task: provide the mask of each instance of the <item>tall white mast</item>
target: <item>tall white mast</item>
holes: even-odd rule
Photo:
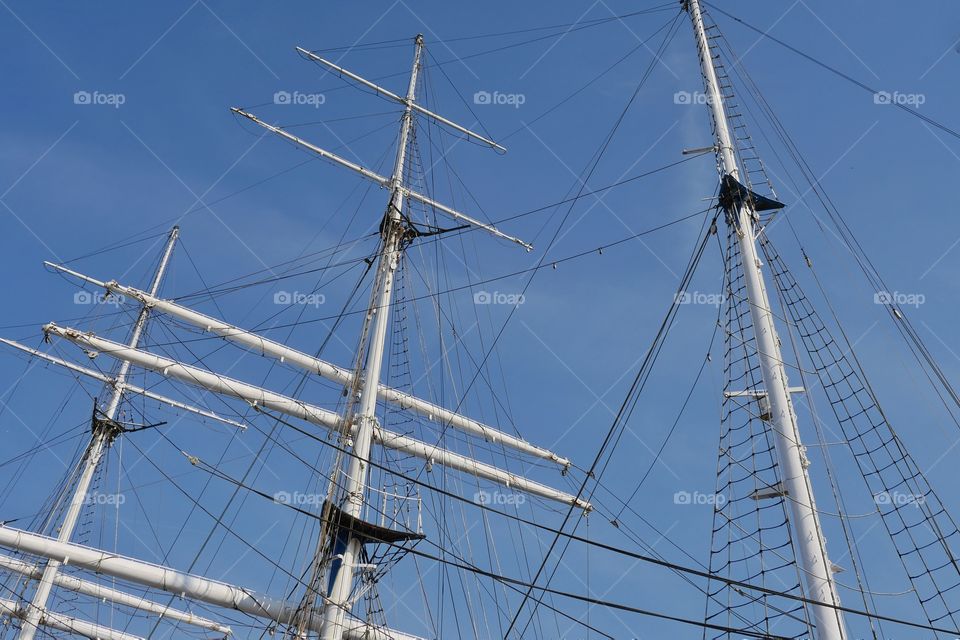
[[[374,431],[377,426],[376,410],[386,336],[392,305],[394,274],[402,254],[401,240],[404,229],[401,216],[405,191],[403,182],[406,163],[406,150],[413,122],[413,106],[423,43],[422,34],[415,39],[415,53],[406,97],[393,173],[390,184],[391,194],[382,229],[383,244],[378,258],[375,285],[372,291],[366,319],[366,324],[373,323],[368,348],[362,342],[367,336],[361,336],[360,353],[367,352],[360,391],[359,405],[354,415],[355,425],[354,443],[346,477],[346,504],[341,508],[348,517],[360,519],[369,469],[368,464]],[[346,612],[349,608],[356,564],[360,556],[362,540],[350,534],[328,595],[323,628],[321,634],[322,640],[340,640],[345,629]]]
[[[101,419],[94,415],[93,422],[93,433],[82,463],[83,468],[60,528],[57,539],[62,542],[69,542],[73,534],[97,467],[106,449],[117,434],[114,421],[123,395],[124,383],[130,367],[130,362],[122,362],[114,383],[114,389],[109,403]],[[46,565],[24,620],[20,636],[20,640],[33,640],[45,612],[47,601],[62,563],[51,559]],[[158,291],[179,234],[179,227],[174,227],[170,233],[159,265],[155,273],[150,290],[155,295]],[[138,344],[149,315],[149,308],[143,305],[133,327],[129,344],[134,349]]]
[[[806,587],[806,596],[817,603],[809,605],[818,640],[843,640],[846,636],[842,614],[837,608],[840,603],[832,575],[833,565],[829,560],[807,470],[810,463],[801,441],[781,351],[756,244],[755,211],[750,198],[737,197],[726,201],[728,219],[736,223],[744,277],[766,398],[770,409],[768,422],[773,433],[779,464],[782,487],[789,506],[791,524],[796,535],[794,539]],[[697,42],[707,98],[712,112],[722,179],[732,178],[740,183],[740,174],[712,54],[705,28],[699,0],[686,0],[685,7],[690,14]]]

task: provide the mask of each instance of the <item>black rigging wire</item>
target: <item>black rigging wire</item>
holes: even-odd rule
[[[667,4],[653,9],[643,10],[620,16],[612,16],[599,19],[581,21],[568,26],[573,27],[563,31],[513,43],[440,61],[436,61],[434,66],[446,65],[454,63],[461,63],[466,60],[487,55],[546,40],[553,38],[562,37],[575,32],[610,23],[631,16],[671,11],[675,5]],[[377,81],[404,75],[408,72],[406,70],[377,76],[372,79]],[[410,39],[404,39],[405,42],[394,46],[409,46]],[[345,86],[353,86],[351,82],[338,88],[345,88]],[[454,40],[439,40],[443,44]],[[315,64],[320,65],[318,61],[312,60]],[[322,48],[311,52],[323,51]],[[331,74],[336,73],[330,70]]]
[[[612,452],[623,433],[663,346],[667,334],[672,326],[680,307],[676,301],[680,297],[675,297],[653,340],[623,401],[594,458],[576,494],[576,498],[581,498],[586,490],[590,480],[600,481],[612,457]],[[716,214],[710,228],[699,243],[691,258],[678,289],[678,293],[685,291],[705,250],[715,225]],[[544,557],[534,583],[546,567],[550,556],[561,538],[556,534]],[[570,507],[560,527],[561,532],[573,516],[575,509]],[[546,583],[549,584],[560,565],[559,559]],[[598,472],[597,469],[608,450],[612,451]],[[569,547],[570,538],[560,553],[560,560]],[[514,623],[518,619],[523,603],[517,609]],[[574,531],[582,520],[582,515],[573,525]],[[591,489],[591,497],[595,490]]]
[[[649,78],[659,60],[659,57],[672,40],[683,12],[678,12],[636,87],[595,155],[591,166],[584,179],[582,179],[578,194],[584,190],[632,105]],[[552,552],[559,540],[557,535],[550,545],[531,583],[536,584],[546,567]],[[506,633],[507,636],[514,628],[533,589],[530,587],[519,605]],[[572,203],[551,240],[550,245],[554,243],[559,235],[560,230],[573,210]],[[615,422],[603,443],[593,465],[595,467],[616,425]],[[499,338],[517,308],[515,305],[497,337]],[[573,504],[564,519],[564,526],[573,515],[575,507]],[[538,597],[527,624],[534,619],[536,607],[542,599]],[[579,498],[588,485],[585,478],[576,497]],[[532,276],[524,288],[524,293],[532,280]]]
[[[708,364],[711,360],[711,353],[713,349],[713,345],[719,329],[719,318],[713,330],[706,353],[696,374],[688,392],[685,397],[674,421],[653,457],[648,467],[641,476],[630,496],[626,499],[614,518],[615,522],[619,520],[623,513],[636,496],[657,464],[676,430],[697,387]]]
[[[816,178],[808,162],[761,93],[757,92],[758,101],[803,177],[836,228],[842,242],[851,253],[860,270],[876,293],[890,290],[870,258],[833,201]],[[930,368],[923,373],[944,405],[952,421],[960,428],[960,423],[931,377],[931,373],[953,403],[960,409],[960,395],[954,387],[918,332],[900,306],[892,302],[885,306],[898,331],[920,366]],[[763,33],[766,37],[867,90],[872,89],[785,43]],[[758,29],[718,8],[720,12],[754,30]],[[940,123],[931,122],[934,126],[946,130]],[[744,72],[751,84],[753,80]],[[926,119],[921,113],[916,116]],[[910,113],[914,114],[914,110],[906,109]],[[957,133],[948,130],[953,136]]]
[[[148,228],[96,250],[68,260],[62,264],[69,264],[87,258],[145,241],[164,236],[166,231],[140,238],[138,236],[166,226],[188,214],[204,210],[208,206],[217,204],[234,197],[319,159],[320,158],[309,158],[277,172],[217,199],[192,208],[179,216],[169,218]],[[536,122],[555,110],[596,82],[646,44],[648,40],[656,35],[671,23],[667,22],[657,30],[600,73],[594,76],[586,83],[529,122],[528,125]],[[325,123],[358,118],[384,115],[389,112],[374,113],[322,121]],[[610,21],[644,13],[644,11],[639,11],[603,20]],[[518,214],[499,221],[498,223],[521,217],[527,214]],[[505,139],[511,137],[524,129],[520,128],[507,135]],[[309,122],[287,126],[303,126],[313,124],[316,122]],[[565,202],[545,206],[537,211],[544,210]],[[588,195],[606,189],[602,188],[583,194]],[[633,180],[628,178],[626,181],[605,188],[610,188]],[[390,42],[407,41],[409,39],[398,39]],[[453,61],[445,61],[436,65],[446,64]],[[672,5],[659,5],[665,8]],[[592,21],[583,21],[583,25]],[[441,66],[441,72],[446,76]]]
[[[840,70],[770,34],[768,30],[763,30],[728,12],[716,5],[705,0],[704,3],[727,17],[757,33],[762,37],[771,41],[802,57],[854,85],[874,95],[879,94],[878,90]],[[907,105],[892,100],[890,104],[915,117],[935,127],[956,138],[960,139],[960,132],[934,119]]]
[[[462,41],[491,38],[556,29],[560,29],[584,25],[589,26],[622,20],[628,18],[673,9],[676,4],[669,2],[645,9],[623,14],[568,23],[550,25],[481,34],[465,35],[440,39],[436,40],[443,44]],[[311,49],[313,53],[325,52],[348,51],[358,49],[369,50],[369,49],[388,48],[381,45],[390,45],[391,48],[409,46],[410,38],[398,38],[394,39],[356,45]]]
[[[770,36],[766,36],[781,44],[793,50],[801,55],[808,58],[812,61],[818,64],[839,75],[843,76],[843,74],[837,71],[836,70],[826,66],[824,63],[819,62],[819,61],[808,56],[784,43],[775,39]],[[932,121],[929,122],[932,124],[934,124],[934,126],[938,126],[938,128],[940,128],[957,137],[960,137],[960,134],[958,134],[955,131],[944,128],[944,126],[938,124]],[[847,77],[845,78],[851,81],[865,89],[868,90],[872,91],[872,89],[871,89],[865,85],[864,85],[851,78]],[[919,117],[926,119],[926,117],[921,114],[917,113],[912,110],[907,108],[906,110],[910,112]],[[732,18],[734,17],[720,9],[716,9],[723,13],[728,16]],[[751,28],[756,30],[756,28],[751,26],[744,23],[747,26]],[[739,22],[744,22],[736,18],[733,18]],[[569,594],[559,593],[559,595],[571,595]],[[541,587],[537,587],[537,589],[541,589],[546,590],[546,589]],[[443,561],[442,559],[435,558],[433,559]],[[461,567],[464,568],[470,568],[468,567]],[[954,633],[951,630],[950,633]],[[475,36],[478,37],[483,37],[481,36]],[[904,107],[901,105],[897,105],[899,106]],[[559,203],[557,204],[563,204],[561,203],[563,202]],[[595,191],[594,192],[590,192],[590,193],[594,193]],[[522,215],[526,215],[524,214],[519,214]],[[497,577],[495,576],[490,576],[493,577]],[[766,35],[768,34],[764,34],[762,35]],[[300,164],[304,164],[306,163],[302,163]],[[547,208],[549,207],[545,207],[543,208]],[[140,241],[136,241],[134,242],[138,242]],[[680,163],[675,163],[678,164]],[[582,196],[577,196],[580,197]],[[552,205],[555,206],[557,205]]]
[[[537,265],[505,274],[475,281],[467,285],[454,286],[444,290],[408,298],[408,302],[430,299],[437,296],[478,286],[546,269],[553,269],[557,265],[589,256],[601,255],[603,251],[670,227],[700,216],[714,208],[711,207],[680,217],[652,228],[635,233],[620,239],[549,261],[543,261]],[[323,322],[340,317],[366,313],[366,309],[345,311],[336,315],[301,320],[296,323],[282,323],[271,326],[269,330],[288,328],[293,326]],[[216,336],[204,336],[182,341],[186,343],[221,339]],[[267,279],[244,286],[253,286],[277,280]],[[277,279],[310,273],[315,270],[309,270],[288,276],[282,276]],[[172,343],[159,343],[158,346],[166,346]],[[367,262],[361,258],[358,262]],[[213,294],[221,293],[214,290]]]
[[[544,524],[464,497],[415,477],[403,474],[385,465],[369,460],[370,466],[391,474],[405,481],[428,489],[450,498],[531,527],[622,556],[701,578],[723,582],[733,586],[763,594],[772,595],[806,604],[816,604],[854,615],[899,624],[913,628],[958,636],[958,631],[905,620],[841,605],[827,604],[798,595],[716,575],[705,570],[701,570],[642,554],[554,528]],[[250,486],[199,459],[195,459],[197,467],[226,482],[236,485],[266,500],[276,503],[273,495]],[[354,456],[353,452],[336,444],[289,421],[280,416],[266,411],[261,408],[260,412],[314,441],[334,449],[347,456]],[[285,503],[279,506],[294,510],[311,519],[322,517],[295,504]],[[514,584],[529,587],[532,583],[516,580]],[[405,551],[418,555],[417,551],[403,547]],[[427,555],[427,559],[443,562],[443,560]],[[537,590],[552,591],[536,585]],[[472,567],[458,567],[471,571]],[[606,606],[603,601],[594,603]]]
[[[562,591],[543,586],[537,586],[529,582],[501,575],[478,567],[434,543],[431,543],[444,553],[449,553],[457,558],[456,562],[395,543],[381,542],[404,552],[496,580],[504,584],[529,588],[534,587],[545,594],[558,595],[592,604],[705,628],[730,632],[749,637],[762,638],[772,638],[776,640],[790,640],[777,636],[771,636],[748,630],[722,626],[675,616],[569,592]],[[267,494],[236,480],[199,460],[197,466],[208,470],[211,474],[263,498],[274,499]],[[292,504],[284,503],[283,505],[313,519],[320,519],[323,517]],[[419,481],[396,473],[386,467],[371,461],[371,465],[382,469],[418,484],[426,484]],[[505,515],[529,523],[518,516],[503,513],[485,505],[477,505],[501,515]],[[457,499],[467,501],[462,497],[438,488],[430,487],[436,491]],[[297,427],[280,418],[276,419],[282,423],[292,427]],[[594,544],[590,539],[577,538],[588,544]],[[349,450],[341,449],[345,455],[354,455]],[[617,548],[595,543],[611,550],[618,550]],[[593,628],[579,620],[574,620],[579,624]],[[542,525],[532,525],[542,528],[547,528]],[[547,604],[543,604],[549,608],[554,608]],[[607,633],[599,632],[608,637]]]
[[[501,218],[491,223],[497,225],[555,208],[561,205],[574,203],[585,197],[601,193],[659,173],[712,153],[712,151],[706,151],[682,159],[591,190],[586,190],[574,196]],[[227,287],[223,286],[235,282],[240,278],[235,278],[201,291],[185,294],[174,299],[183,300],[203,295],[213,296],[252,286],[275,282],[279,280],[316,272],[317,269],[286,273],[280,277],[264,278],[253,282]],[[623,239],[610,244],[597,247],[576,257],[611,247],[649,232],[665,228],[660,226],[653,229]],[[368,260],[367,256],[333,264],[323,268],[334,268]],[[248,274],[244,277],[254,276],[269,271],[276,267],[296,262],[296,259],[277,264],[272,268],[262,269]],[[667,226],[698,216],[709,209],[705,209],[668,223]],[[457,228],[455,235],[476,231],[478,227],[471,227],[464,229]],[[505,277],[527,273],[525,270],[512,273]],[[346,244],[352,246],[363,238],[359,238]],[[552,263],[559,263],[572,257],[552,261]],[[420,244],[436,242],[439,240],[428,240]],[[16,327],[34,325],[16,325]]]

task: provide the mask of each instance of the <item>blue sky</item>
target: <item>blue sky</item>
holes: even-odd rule
[[[41,323],[79,318],[83,326],[123,340],[123,317],[75,303],[76,286],[42,269],[42,260],[69,260],[145,232],[157,235],[179,219],[183,241],[163,290],[167,297],[186,295],[370,233],[382,215],[384,195],[343,171],[310,157],[232,116],[228,107],[241,106],[324,147],[387,173],[395,137],[396,105],[351,88],[297,55],[293,48],[343,48],[328,55],[399,93],[404,90],[413,46],[349,47],[425,34],[429,63],[453,61],[427,70],[428,106],[467,126],[481,128],[509,148],[505,155],[438,137],[456,174],[438,162],[435,195],[484,220],[496,220],[565,199],[652,60],[645,46],[561,107],[539,117],[672,19],[676,9],[630,17],[482,56],[471,55],[538,36],[541,32],[468,40],[469,36],[602,19],[654,6],[631,3],[305,3],[202,2],[61,4],[5,1],[0,11],[5,107],[0,162],[0,225],[5,294],[2,335],[39,346]],[[960,142],[718,14],[716,20],[890,286],[923,302],[908,312],[952,381],[960,371],[955,324],[960,231],[955,194]],[[671,299],[703,222],[696,219],[537,274],[497,345],[497,393],[521,435],[588,466]],[[901,3],[755,2],[736,0],[723,8],[877,89],[918,102],[921,114],[955,126],[960,8],[941,0],[920,8]],[[845,249],[821,225],[823,211],[800,201],[771,149],[761,141],[775,186],[873,383],[904,440],[949,507],[958,512],[955,467],[957,433]],[[704,562],[709,548],[710,507],[674,505],[676,491],[713,491],[722,369],[715,367],[698,387],[673,439],[633,504],[666,538],[634,521],[639,535],[669,559],[690,565],[678,546]],[[587,186],[593,189],[682,159],[681,150],[711,144],[706,107],[677,103],[676,94],[702,90],[691,30],[685,21],[628,112]],[[576,204],[545,262],[594,248],[701,210],[717,184],[713,161],[703,157]],[[684,307],[603,483],[625,498],[675,419],[709,342],[717,310],[708,304]],[[66,378],[6,354],[0,361],[4,460],[85,422],[91,399]],[[277,311],[275,292],[313,292],[317,273],[196,302],[199,309],[314,352],[359,274],[354,270],[323,284],[324,305]],[[567,208],[559,207],[502,224],[505,231],[535,243],[533,254],[476,233],[411,252],[427,280],[449,288],[526,269],[540,261]],[[687,617],[703,616],[703,596],[664,571],[573,547],[553,586]],[[467,355],[483,355],[511,311],[508,305],[473,305],[475,292],[517,294],[527,283],[528,273],[443,297],[451,315],[468,332],[446,372],[433,370],[417,388],[449,403],[476,368]],[[25,480],[6,465],[0,519],[31,516],[62,480],[80,437],[39,452]],[[130,445],[114,450],[137,469],[112,461],[110,481],[140,486],[151,503],[174,514],[156,534],[167,544],[190,507]],[[145,286],[162,238],[156,238],[74,262],[86,274]],[[222,427],[171,427],[169,440],[214,457],[225,451],[231,473],[244,468],[263,436],[251,431],[244,446]],[[190,353],[241,378],[289,390],[298,376],[200,341]],[[617,637],[699,637],[701,631],[593,607],[589,622]],[[264,523],[286,522],[273,505],[247,502],[236,525],[271,554],[284,539]],[[147,432],[135,443],[194,488],[208,482],[167,443]],[[169,562],[186,569],[210,524],[195,516]],[[299,487],[307,473],[285,469],[278,451],[261,485],[268,492]],[[718,293],[722,266],[714,248],[702,262],[692,290]],[[352,315],[324,355],[348,366],[358,323]],[[260,580],[255,564],[240,567],[206,552],[216,578]],[[803,271],[794,237],[781,224],[770,233],[798,273]],[[470,392],[463,408],[493,421],[489,389]],[[616,544],[628,544],[598,513],[590,518],[589,535]],[[889,592],[903,587],[892,558],[871,569]],[[150,544],[121,527],[118,549],[149,557]],[[923,613],[907,598],[889,600],[889,610],[919,621]],[[429,633],[412,611],[392,610],[410,632]],[[878,531],[863,534],[862,548],[882,554],[889,550]],[[319,386],[304,393],[319,403],[335,407],[336,395]],[[475,104],[476,92],[512,96],[512,104]],[[274,104],[275,93],[321,97],[298,105]],[[171,353],[186,354],[159,330],[149,338]],[[145,514],[129,503],[123,518],[144,530]],[[114,527],[102,522],[90,533],[113,545]],[[436,354],[443,348],[435,323],[424,350]],[[210,487],[209,505],[223,503],[231,487]],[[369,238],[344,255],[356,259],[374,249]],[[411,296],[430,293],[411,271]],[[83,355],[65,343],[54,350],[75,358]],[[841,537],[828,533],[834,554],[842,551]],[[431,303],[416,303],[430,327]],[[572,616],[586,613],[583,604],[565,604]],[[433,360],[411,355],[414,370]],[[565,638],[585,637],[585,631],[564,629]],[[521,568],[503,565],[505,575],[523,575]],[[269,329],[298,319],[312,323]]]

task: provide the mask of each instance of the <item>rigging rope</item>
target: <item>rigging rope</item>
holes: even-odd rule
[[[778,291],[815,369],[817,377],[879,512],[882,520],[931,625],[947,620],[956,626],[960,620],[960,530],[889,422],[859,364],[852,355],[854,345],[837,343],[766,236],[762,234],[760,239],[765,259],[770,265]]]
[[[405,476],[387,468],[381,467],[406,481],[421,486],[505,518],[516,520],[528,526],[625,557],[709,580],[718,580],[743,589],[778,596],[805,604],[819,604],[842,612],[906,626],[912,628],[960,636],[960,630],[944,628],[840,605],[825,604],[796,595],[716,575],[705,570],[700,570],[642,554],[556,529],[539,522],[525,519],[518,515],[498,510],[492,506],[478,503],[472,500],[429,484],[412,476]],[[244,484],[231,476],[197,458],[197,466],[221,480],[239,486],[260,498],[275,502],[273,495]],[[336,445],[278,416],[261,411],[288,427],[316,441],[336,449]],[[282,507],[294,510],[309,518],[316,519],[321,517],[294,504],[281,504]],[[532,583],[518,580],[513,583],[529,587]],[[340,450],[346,455],[352,455],[346,448]],[[422,556],[422,552],[407,550],[413,554]],[[371,466],[379,466],[375,461],[370,461]],[[431,556],[427,559],[444,561]],[[543,590],[542,586],[537,586],[536,590]]]
[[[729,224],[724,259],[725,357],[720,446],[718,451],[716,492],[713,497],[713,522],[709,568],[710,573],[764,585],[775,584],[778,590],[797,595],[804,594],[787,514],[787,498],[780,484],[780,471],[763,396],[763,383],[739,245],[738,228]],[[750,594],[725,582],[712,581],[714,587],[705,606],[705,619],[713,620],[739,613],[767,632],[776,631],[794,638],[811,637],[811,626],[803,604],[785,602],[768,594]]]
[[[769,29],[765,30],[755,26],[711,3],[705,0],[704,3],[724,15],[758,34],[763,38],[771,41],[811,62],[854,85],[876,96],[880,91],[805,52],[770,34]],[[905,104],[891,100],[890,104],[956,138],[960,139],[960,132],[936,120]]]

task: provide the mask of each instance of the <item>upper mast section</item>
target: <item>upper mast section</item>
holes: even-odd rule
[[[740,180],[740,173],[736,157],[736,152],[730,131],[716,70],[712,57],[700,7],[698,0],[681,0],[682,7],[690,14],[693,24],[698,47],[702,73],[708,98],[707,102],[710,108],[716,139],[716,149],[723,173]]]
[[[379,94],[404,105],[408,104],[406,99],[335,64],[319,56],[308,50],[298,46],[296,50],[307,58],[322,64],[337,72],[341,76],[349,78],[375,91]],[[409,104],[413,110],[457,131],[490,147],[503,153],[507,151],[505,147],[489,139],[459,125],[421,106],[412,100]]]
[[[725,210],[727,222],[736,228],[743,274],[763,386],[761,392],[770,408],[765,420],[772,436],[779,463],[780,485],[789,505],[789,518],[794,534],[794,542],[805,585],[805,595],[812,601],[808,607],[818,640],[845,640],[847,636],[833,573],[834,567],[829,559],[808,472],[810,461],[802,444],[779,339],[757,248],[757,238],[763,230],[757,227],[757,211],[767,208],[781,208],[782,204],[760,197],[743,185],[717,73],[719,53],[715,54],[707,34],[699,0],[682,0],[683,7],[690,15],[697,43],[708,104],[712,114],[721,181],[720,206]]]
[[[493,225],[484,223],[468,215],[441,203],[404,185],[397,185],[394,177],[387,177],[300,138],[277,126],[269,124],[256,116],[235,106],[231,111],[250,120],[260,126],[336,164],[349,169],[384,188],[398,190],[403,198],[415,200],[465,224],[482,229],[495,236],[518,244],[529,251],[533,248],[531,244],[501,231]],[[427,117],[447,127],[500,152],[506,152],[506,148],[493,141],[419,105],[414,98],[401,96],[331,62],[301,47],[297,47],[298,52],[309,59],[324,65],[340,75],[374,90],[377,94],[404,105],[408,110]],[[423,36],[418,36],[421,42]]]

